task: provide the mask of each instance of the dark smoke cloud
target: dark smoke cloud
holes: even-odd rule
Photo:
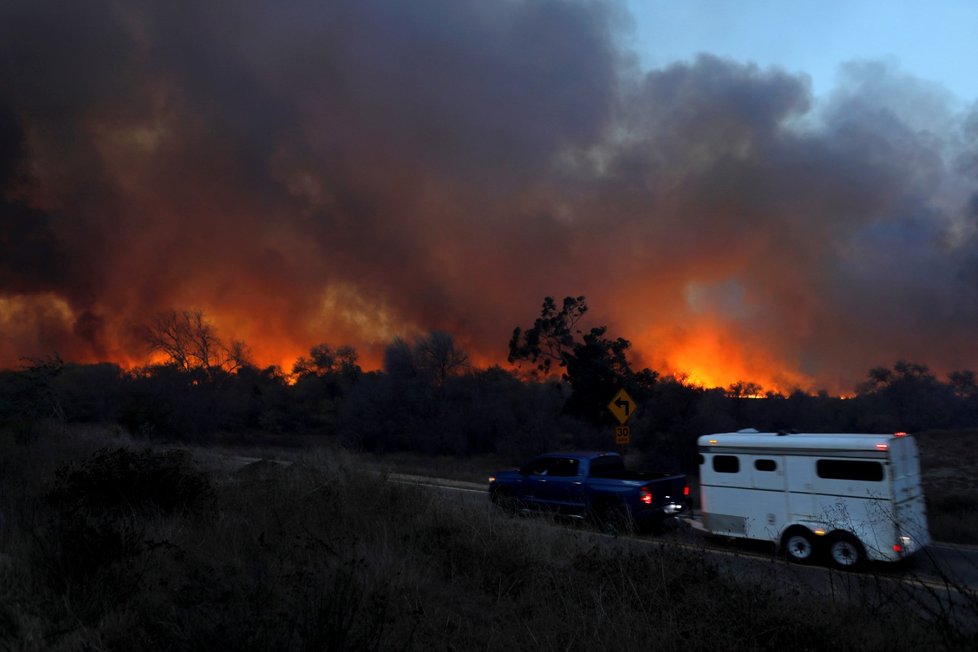
[[[246,2],[13,2],[0,9],[0,365],[57,350],[68,357],[139,362],[143,354],[132,326],[169,307],[203,309],[225,336],[247,340],[262,363],[287,363],[317,342],[353,343],[372,361],[390,337],[437,329],[453,332],[481,363],[502,361],[512,326],[531,322],[544,295],[586,294],[597,322],[633,340],[643,362],[717,383],[753,379],[769,386],[850,389],[870,367],[909,357],[945,371],[978,366],[978,352],[971,342],[978,312],[978,128],[978,108],[962,113],[942,90],[877,62],[852,63],[832,98],[815,100],[804,77],[709,56],[643,72],[618,42],[628,18],[616,3],[576,1],[383,0]]]

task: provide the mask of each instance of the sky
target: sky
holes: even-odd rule
[[[289,366],[315,344],[354,345],[367,368],[378,366],[391,339],[449,331],[477,365],[503,364],[513,327],[532,325],[545,296],[586,295],[591,322],[633,342],[634,363],[712,387],[747,380],[775,390],[850,392],[872,368],[906,360],[928,365],[938,375],[978,366],[978,93],[963,67],[978,59],[976,10],[967,3],[853,2],[721,2],[393,0],[204,3],[16,0],[0,4],[0,368],[56,353],[69,360],[139,365],[149,359],[139,328],[162,310],[201,310],[225,339],[244,340],[257,364]]]
[[[837,84],[840,66],[853,61],[880,60],[892,62],[907,74],[937,83],[961,100],[978,100],[978,80],[971,65],[978,54],[978,4],[969,0],[940,0],[934,3],[915,0],[715,0],[630,0],[628,7],[634,24],[629,44],[647,67],[663,66],[677,60],[690,59],[703,51],[741,61],[752,61],[764,67],[775,66],[811,79],[813,95],[824,96]]]

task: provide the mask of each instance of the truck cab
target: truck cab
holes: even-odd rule
[[[618,530],[653,527],[668,518],[686,511],[688,491],[685,476],[680,474],[629,471],[618,453],[585,450],[585,452],[549,453],[531,459],[517,469],[498,472],[489,478],[489,498],[506,511],[550,511],[578,518],[591,518],[607,529]]]

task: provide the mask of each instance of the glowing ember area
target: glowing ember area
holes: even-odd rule
[[[274,7],[248,0],[217,10],[203,5],[171,10],[167,3],[23,4],[0,14],[0,56],[11,65],[0,93],[0,367],[56,353],[67,360],[140,365],[152,359],[139,329],[162,310],[201,310],[224,342],[244,341],[256,365],[289,368],[315,344],[353,345],[365,368],[378,368],[391,339],[448,331],[478,367],[505,363],[512,328],[533,324],[545,296],[585,295],[588,326],[608,325],[610,336],[630,339],[636,362],[708,387],[750,381],[768,390],[850,392],[870,368],[903,359],[927,364],[937,374],[977,367],[978,261],[978,105],[968,108],[887,63],[845,67],[832,97],[814,98],[805,75],[707,56],[642,71],[634,64],[614,3],[460,3],[449,12],[434,2],[296,3]]]
[[[678,376],[684,376],[690,384],[706,387],[726,387],[737,382],[747,381],[756,383],[767,389],[778,391],[789,391],[794,387],[808,387],[811,380],[798,376],[787,380],[780,365],[771,361],[757,361],[752,364],[745,359],[747,352],[735,341],[726,341],[721,333],[701,330],[684,341],[678,341],[668,357],[666,367]]]

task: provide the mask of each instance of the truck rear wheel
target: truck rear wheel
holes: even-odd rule
[[[634,528],[634,523],[625,505],[619,502],[611,502],[609,501],[597,506],[595,510],[595,519],[600,530],[605,533],[614,536],[624,535],[633,532]]]
[[[786,556],[790,561],[803,564],[809,563],[814,560],[815,552],[814,540],[811,533],[802,528],[795,528],[787,532],[783,538],[782,543],[782,547]]]
[[[859,567],[864,561],[864,554],[861,544],[853,537],[845,533],[838,533],[832,535],[829,541],[828,550],[829,563],[835,568],[841,570],[853,570]]]

